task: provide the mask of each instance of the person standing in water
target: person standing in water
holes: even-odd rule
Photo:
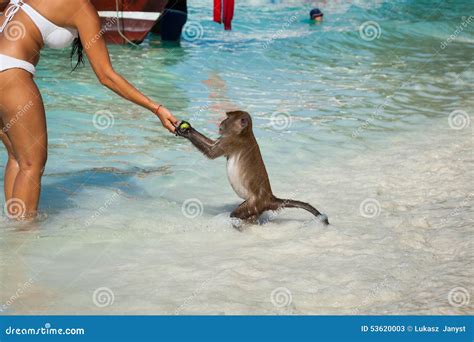
[[[47,128],[43,100],[33,78],[40,55],[40,51],[44,45],[54,48],[62,48],[73,45],[71,56],[77,54],[77,67],[83,60],[84,50],[92,68],[101,84],[133,103],[148,109],[160,119],[164,127],[171,132],[175,131],[175,125],[178,121],[167,108],[144,95],[113,69],[101,29],[100,19],[97,10],[88,0],[11,0],[8,5],[4,0],[0,0],[0,11],[5,10],[0,19],[0,121],[2,128],[0,135],[8,153],[8,160],[5,170],[4,187],[7,215],[22,219],[30,219],[36,217],[40,195],[42,177],[47,158]],[[18,204],[21,204],[21,215],[11,210],[18,210]],[[8,207],[11,203],[15,204],[15,208]],[[25,108],[20,115],[19,108]]]
[[[319,22],[321,22],[323,19],[324,14],[323,14],[319,8],[315,8],[310,11],[310,16],[311,20]]]

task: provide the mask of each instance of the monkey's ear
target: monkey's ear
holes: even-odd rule
[[[248,118],[244,117],[240,119],[240,125],[242,129],[246,128],[249,124],[249,122]]]

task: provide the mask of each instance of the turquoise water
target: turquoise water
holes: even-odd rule
[[[473,297],[472,249],[472,135],[474,28],[474,7],[470,1],[364,1],[319,3],[326,16],[321,25],[308,22],[309,3],[261,0],[238,3],[231,33],[211,21],[211,1],[192,1],[186,35],[180,45],[163,45],[157,37],[150,37],[139,47],[109,46],[114,68],[150,97],[164,103],[180,119],[188,120],[197,128],[215,138],[218,123],[227,109],[241,109],[252,113],[256,133],[276,195],[308,201],[328,214],[332,225],[325,229],[304,212],[288,210],[276,216],[266,215],[261,226],[249,227],[244,234],[236,232],[225,219],[239,201],[227,181],[224,160],[207,161],[184,140],[167,133],[150,113],[117,97],[98,83],[88,65],[71,75],[67,51],[43,51],[36,79],[44,98],[48,118],[49,154],[40,207],[49,219],[28,227],[1,222],[2,280],[1,303],[9,303],[3,310],[14,313],[291,313],[473,313],[472,299],[460,306],[452,305],[452,292]],[[115,301],[103,308],[94,301],[96,289],[108,288]],[[282,290],[288,305],[275,305],[272,294]],[[27,282],[31,283],[20,297],[11,302],[11,296]],[[369,200],[376,214],[361,205]]]

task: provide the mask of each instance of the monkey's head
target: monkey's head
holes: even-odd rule
[[[226,113],[227,118],[222,121],[219,127],[219,133],[223,136],[235,136],[245,134],[252,131],[252,120],[250,114],[244,111],[232,111]]]

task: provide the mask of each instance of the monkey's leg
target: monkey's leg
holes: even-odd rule
[[[241,217],[247,210],[247,201],[244,201],[235,209],[234,210],[230,215],[231,218],[241,218]]]
[[[247,223],[255,223],[258,218],[263,211],[264,210],[259,210],[257,206],[252,204],[247,201],[245,201],[239,205],[231,214],[231,218],[237,218],[242,220],[246,222]]]

